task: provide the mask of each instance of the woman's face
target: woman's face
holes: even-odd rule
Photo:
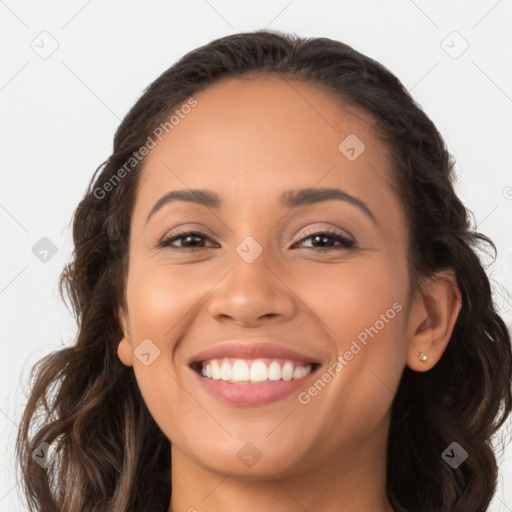
[[[146,158],[132,215],[126,296],[127,312],[120,312],[126,336],[117,349],[122,362],[133,367],[142,395],[154,419],[173,445],[173,454],[215,471],[254,477],[294,474],[345,460],[352,466],[383,454],[387,435],[390,407],[408,356],[408,341],[412,333],[408,303],[407,226],[401,202],[390,188],[391,175],[386,148],[373,134],[367,117],[342,111],[331,97],[313,85],[261,77],[220,83],[194,96],[198,104],[184,113]],[[207,205],[185,200],[160,201],[171,191],[190,192],[193,188],[216,196]],[[321,196],[323,188],[343,191]],[[189,231],[199,234],[174,238]],[[158,246],[167,237],[168,245]]]

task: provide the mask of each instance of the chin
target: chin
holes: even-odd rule
[[[230,439],[223,447],[216,443],[215,448],[206,446],[193,457],[201,466],[222,474],[230,474],[239,478],[249,480],[262,480],[288,476],[292,474],[305,469],[305,463],[303,459],[304,453],[297,450],[297,443],[290,442],[286,447],[281,443],[270,442],[263,437],[260,441],[243,441]],[[193,450],[197,452],[197,446]]]

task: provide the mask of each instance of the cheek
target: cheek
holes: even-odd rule
[[[333,411],[333,419],[347,421],[356,427],[353,432],[366,432],[368,425],[378,423],[389,408],[400,379],[405,364],[406,352],[404,342],[406,319],[406,304],[409,282],[406,261],[398,256],[388,259],[381,255],[370,262],[342,266],[335,272],[330,272],[323,280],[322,290],[316,292],[314,310],[329,329],[328,334],[335,346],[342,369],[333,380],[330,401],[343,404],[339,410]]]
[[[332,369],[335,375],[325,396],[327,402],[344,404],[340,409],[333,410],[333,436],[339,421],[348,421],[357,426],[365,433],[368,424],[380,421],[388,408],[398,385],[405,363],[406,353],[404,341],[408,275],[405,260],[401,261],[398,255],[389,259],[377,254],[369,260],[330,266],[320,266],[303,278],[303,283],[300,294],[310,310],[318,317],[341,366]],[[320,407],[320,399],[316,405]]]
[[[312,267],[310,271],[297,274],[294,284],[294,290],[304,303],[321,319],[327,335],[335,341],[339,350],[349,347],[351,341],[361,334],[360,339],[364,339],[365,328],[369,328],[377,323],[379,335],[391,330],[390,325],[395,324],[394,328],[398,329],[400,322],[395,322],[401,317],[397,309],[403,309],[408,290],[408,278],[404,264],[396,264],[382,258],[375,257],[370,260],[346,262]]]
[[[200,309],[205,304],[200,300],[205,297],[225,271],[213,273],[211,267],[196,265],[194,269],[163,264],[153,265],[145,265],[139,260],[138,265],[133,267],[128,275],[127,292],[132,346],[137,354],[137,347],[143,340],[150,339],[160,353],[147,367],[135,356],[134,361],[134,371],[140,391],[151,415],[168,438],[175,442],[183,442],[183,433],[178,426],[188,417],[188,427],[196,426],[204,431],[205,425],[204,410],[196,407],[179,382],[183,377],[176,366],[178,350],[182,336],[197,318]],[[208,427],[215,428],[215,424]]]
[[[173,376],[172,362],[175,340],[174,329],[179,333],[179,325],[189,308],[186,298],[190,292],[180,278],[180,273],[161,266],[144,268],[142,265],[130,270],[127,283],[128,308],[130,313],[130,326],[131,342],[134,353],[134,371],[137,382],[145,403],[156,422],[169,438],[167,428],[178,420],[176,398],[181,396],[179,386]],[[143,351],[138,348],[143,346],[143,340],[147,348]],[[173,397],[172,402],[168,397]]]
[[[179,330],[181,322],[186,321],[187,315],[192,316],[194,312],[193,306],[198,303],[201,297],[206,294],[218,277],[203,273],[198,267],[192,272],[186,272],[178,266],[157,265],[153,267],[140,268],[129,276],[127,286],[127,291],[132,331],[139,337],[154,337],[167,343],[172,339],[173,329]],[[169,349],[164,345],[162,349]]]

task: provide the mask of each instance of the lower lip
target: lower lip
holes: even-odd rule
[[[299,379],[287,381],[267,381],[259,383],[235,384],[220,380],[209,379],[201,376],[195,370],[191,369],[202,385],[207,392],[220,401],[230,405],[239,406],[254,406],[263,405],[277,401],[284,398],[301,389],[305,383],[316,371],[313,371],[306,376]]]

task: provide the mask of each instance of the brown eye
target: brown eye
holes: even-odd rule
[[[339,233],[331,231],[323,231],[308,235],[294,245],[293,247],[307,240],[312,239],[313,249],[319,249],[320,251],[335,250],[344,250],[352,248],[355,246],[355,242],[351,239],[342,235]],[[336,246],[338,247],[332,245],[337,242],[341,245]]]
[[[178,249],[182,249],[193,250],[196,248],[208,248],[204,244],[204,240],[211,240],[208,236],[203,233],[197,232],[187,232],[181,234],[164,238],[158,245],[160,248],[166,247],[170,247]],[[181,246],[172,245],[176,241],[181,241]],[[200,242],[202,238],[203,242]]]

